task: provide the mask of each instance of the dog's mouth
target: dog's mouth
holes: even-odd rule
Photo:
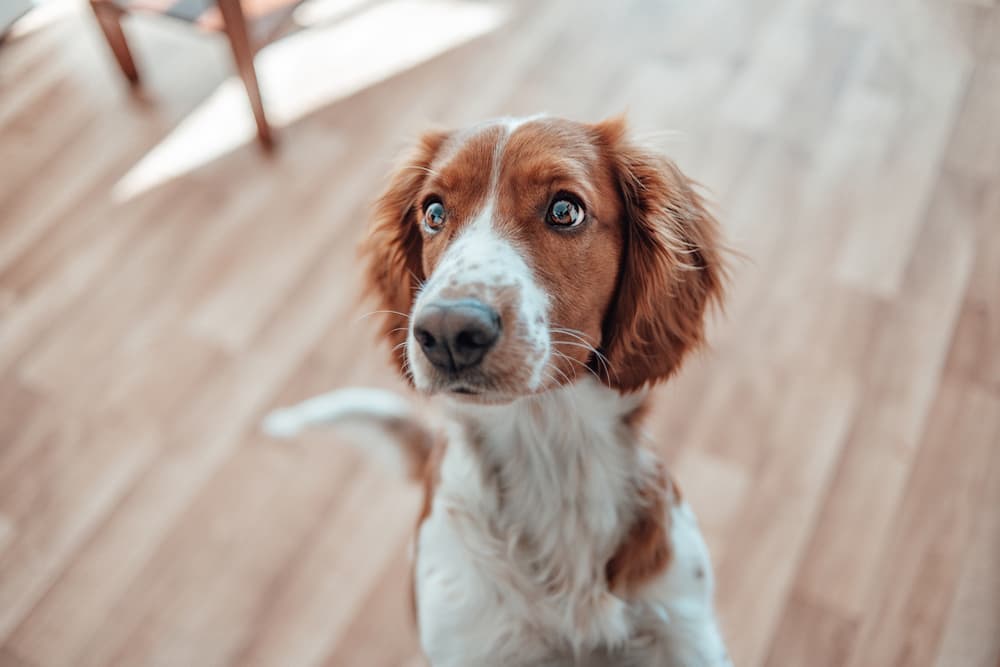
[[[444,382],[429,393],[442,395],[460,403],[481,404],[496,404],[507,403],[518,398],[518,395],[512,395],[488,384],[471,383],[464,381]]]
[[[461,401],[480,402],[487,401],[496,393],[490,387],[472,383],[462,380],[444,383],[437,392],[446,395]]]

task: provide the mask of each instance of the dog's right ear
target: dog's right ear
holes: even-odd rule
[[[393,358],[405,375],[406,350],[404,345],[407,335],[410,311],[420,285],[426,280],[423,268],[423,245],[418,220],[420,191],[430,172],[430,165],[449,134],[445,132],[432,132],[424,135],[417,144],[396,167],[385,189],[375,203],[371,224],[361,247],[366,266],[366,290],[383,313],[383,334],[392,346]]]

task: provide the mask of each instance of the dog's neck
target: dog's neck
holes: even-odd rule
[[[481,469],[486,488],[494,491],[488,508],[499,529],[508,540],[514,540],[531,551],[539,567],[557,570],[546,574],[554,578],[566,577],[590,581],[622,538],[634,512],[638,488],[651,470],[649,455],[638,446],[634,420],[646,399],[645,392],[622,394],[587,378],[574,384],[507,404],[486,406],[454,403],[450,406],[456,419],[465,424],[468,440]],[[578,556],[568,565],[567,554]],[[566,571],[579,568],[587,571]]]

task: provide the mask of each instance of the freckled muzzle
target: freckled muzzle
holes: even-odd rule
[[[444,392],[476,397],[480,400],[508,400],[537,391],[540,387],[549,349],[546,307],[547,302],[524,261],[509,244],[496,238],[482,239],[475,230],[449,248],[413,306],[406,356],[417,388],[430,393]]]

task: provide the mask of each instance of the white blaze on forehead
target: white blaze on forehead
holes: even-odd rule
[[[459,136],[460,144],[454,146],[446,161],[451,159],[457,151],[461,149],[461,144],[473,137],[489,132],[499,130],[499,134],[491,157],[490,176],[488,190],[488,198],[492,199],[496,197],[502,159],[502,155],[511,136],[522,126],[548,116],[545,112],[529,116],[519,117],[503,117],[486,121],[467,130]]]
[[[544,113],[532,116],[517,118],[507,117],[485,124],[483,132],[499,126],[503,131],[497,140],[491,159],[490,176],[486,201],[483,207],[446,252],[440,264],[432,274],[424,290],[424,294],[440,290],[445,284],[480,283],[494,288],[525,283],[541,292],[534,283],[533,275],[525,259],[509,240],[504,238],[497,232],[495,216],[502,156],[508,140],[515,130],[526,123],[542,118]],[[449,280],[440,280],[446,276]]]
[[[435,299],[444,288],[456,288],[461,290],[462,285],[474,286],[478,289],[485,289],[487,293],[478,295],[484,299],[500,288],[516,287],[522,290],[522,302],[529,291],[542,294],[535,282],[533,273],[521,252],[513,243],[498,232],[494,223],[495,204],[491,198],[473,221],[455,240],[445,252],[440,263],[433,272],[418,300],[418,304]]]
[[[543,112],[529,116],[521,117],[505,117],[499,120],[507,128],[508,135],[512,133],[521,126],[534,121],[539,120],[548,116],[549,115]]]
[[[487,128],[499,127],[502,131],[493,150],[487,208],[492,208],[492,204],[498,195],[499,180],[503,153],[510,138],[519,127],[538,119],[543,118],[546,114],[537,114],[532,116],[520,117],[504,117],[490,122]]]
[[[531,122],[544,118],[548,114],[542,113],[533,115],[522,117],[506,117],[498,119],[497,123],[504,129],[504,133],[498,141],[494,152],[490,188],[491,197],[497,196],[497,191],[503,151],[511,136],[522,126]]]

